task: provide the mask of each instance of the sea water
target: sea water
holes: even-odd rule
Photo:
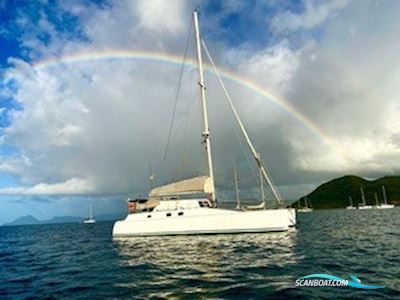
[[[159,298],[298,299],[342,298],[365,299],[371,298],[400,299],[400,208],[382,210],[324,210],[298,214],[298,226],[287,232],[275,233],[153,237],[112,238],[112,222],[105,222],[92,225],[78,224],[68,224],[0,227],[0,298],[18,299],[63,298],[73,299],[130,298]],[[299,277],[315,273],[323,273],[350,279],[350,275],[357,276],[364,284],[385,286],[376,290],[365,290],[348,287],[296,287],[295,282]]]

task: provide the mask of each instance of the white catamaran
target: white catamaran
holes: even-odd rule
[[[268,174],[260,155],[255,149],[241,121],[215,65],[205,44],[200,37],[197,12],[195,11],[193,15],[199,75],[200,94],[201,98],[204,130],[202,136],[207,158],[208,174],[201,176],[180,181],[152,189],[147,199],[128,199],[129,215],[124,219],[115,223],[113,229],[113,236],[137,236],[205,234],[285,231],[296,224],[296,214],[295,209],[284,207],[279,193]],[[224,91],[227,100],[232,110],[259,169],[262,180],[267,182],[279,206],[275,209],[267,209],[264,202],[256,209],[224,209],[217,206],[210,138],[210,128],[209,128],[205,85],[203,73],[202,56],[202,45],[206,53],[217,77]],[[238,208],[240,208],[240,203],[238,199]],[[205,196],[194,197],[201,194]]]

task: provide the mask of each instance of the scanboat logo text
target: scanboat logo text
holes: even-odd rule
[[[384,286],[365,285],[361,283],[361,280],[354,276],[350,276],[352,281],[347,280],[339,277],[327,274],[312,274],[300,278],[296,280],[295,285],[297,287],[308,287],[312,286],[323,287],[348,287],[364,289],[377,289],[384,288]]]

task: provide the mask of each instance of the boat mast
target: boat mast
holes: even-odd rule
[[[366,204],[366,201],[363,189],[364,188],[360,188],[361,193],[362,203],[365,207]]]
[[[200,81],[199,82],[200,90],[202,105],[204,126],[204,130],[202,134],[203,138],[203,144],[204,144],[207,156],[207,160],[209,176],[212,185],[212,189],[211,196],[214,207],[216,204],[216,197],[214,179],[212,159],[211,151],[210,134],[208,119],[207,105],[205,91],[205,84],[204,79],[202,59],[201,46],[200,33],[199,28],[197,11],[193,11],[193,17],[195,30],[195,34],[197,53],[198,65]]]
[[[379,206],[379,202],[377,193],[374,193],[375,200],[376,206]]]
[[[234,166],[234,178],[235,184],[236,198],[237,206],[236,204],[236,209],[240,209],[241,205],[240,200],[239,190],[238,183],[238,177],[235,163]]]
[[[384,199],[384,204],[387,204],[387,199],[385,187],[386,186],[382,186],[383,197]]]
[[[91,202],[90,205],[90,219],[93,219],[93,206]]]
[[[261,200],[264,206],[265,209],[266,207],[265,195],[264,188],[264,180],[263,175],[261,169],[262,168],[259,168],[259,172],[260,188],[261,196]]]

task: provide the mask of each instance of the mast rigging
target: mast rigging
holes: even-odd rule
[[[262,161],[261,155],[256,150],[253,144],[250,139],[248,134],[242,122],[236,109],[233,104],[232,100],[219,73],[204,41],[202,39],[202,44],[204,48],[206,54],[211,64],[219,82],[223,90],[226,99],[233,112],[241,130],[257,164],[264,178],[267,182],[270,187],[273,194],[278,204],[282,207],[282,198],[280,194],[268,173],[266,168]]]

